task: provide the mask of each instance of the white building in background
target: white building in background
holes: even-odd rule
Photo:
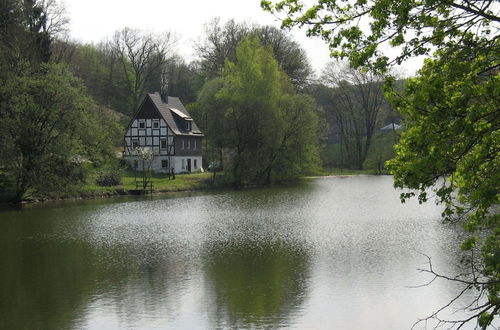
[[[157,93],[151,93],[147,95],[128,126],[124,138],[124,158],[133,169],[143,171],[142,158],[136,154],[139,148],[151,148],[153,155],[151,169],[155,172],[171,172],[178,173],[202,171],[202,143],[203,135],[179,99]]]

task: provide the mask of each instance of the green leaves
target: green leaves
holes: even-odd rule
[[[348,0],[344,1],[326,0],[319,0],[308,7],[298,0],[284,0],[280,1],[262,1],[261,5],[263,9],[282,17],[282,28],[307,27],[307,36],[321,36],[329,44],[333,57],[348,58],[353,67],[366,66],[385,72],[390,65],[401,62],[416,55],[429,55],[432,51],[431,44],[438,48],[447,47],[451,44],[463,48],[467,48],[465,36],[475,30],[475,38],[479,40],[488,40],[490,32],[489,22],[500,22],[499,17],[492,13],[493,4],[480,1],[459,1],[455,3],[440,0],[430,1],[403,0],[399,1],[381,0]],[[398,54],[384,61],[380,59],[387,56],[381,51],[385,45],[392,47],[404,46],[394,51]],[[361,22],[369,22],[369,27]],[[355,32],[358,28],[362,33]]]
[[[237,186],[259,183],[269,183],[276,180],[292,178],[311,169],[312,165],[318,162],[316,144],[316,121],[314,101],[305,96],[294,95],[293,88],[287,76],[282,72],[269,47],[263,47],[258,39],[244,38],[237,48],[235,61],[226,60],[222,77],[206,83],[200,94],[196,107],[205,117],[209,131],[208,135],[210,148],[216,156],[214,160],[224,162],[225,177]]]
[[[113,145],[111,140],[113,116],[108,116],[105,124],[98,121],[100,115],[92,101],[85,96],[81,82],[76,78],[62,65],[42,64],[36,72],[25,72],[21,75],[8,80],[0,89],[0,120],[3,124],[2,137],[10,143],[0,145],[3,154],[10,156],[2,161],[9,174],[15,178],[16,185],[14,189],[18,200],[22,199],[26,192],[31,189],[58,189],[57,187],[73,184],[84,179],[82,164],[98,161],[102,154],[109,152]]]
[[[436,60],[427,60],[418,77],[408,81],[405,98],[395,100],[399,109],[405,116],[408,129],[403,135],[396,149],[396,157],[387,164],[394,176],[396,186],[418,190],[419,201],[425,201],[427,190],[433,190],[439,202],[444,204],[443,218],[450,221],[461,221],[465,230],[472,235],[461,244],[462,249],[469,251],[479,250],[483,268],[471,274],[473,283],[479,275],[485,290],[489,291],[489,300],[496,311],[492,313],[482,313],[478,318],[483,327],[489,324],[497,314],[499,305],[498,284],[500,265],[500,235],[498,207],[500,200],[500,123],[499,119],[500,100],[498,72],[499,59],[497,50],[487,48],[479,44],[472,48],[464,50],[445,50],[438,52]]]

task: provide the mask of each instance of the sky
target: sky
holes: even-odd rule
[[[68,0],[64,2],[70,21],[70,39],[91,43],[95,43],[113,36],[114,32],[125,27],[137,28],[149,31],[160,32],[170,31],[177,34],[179,40],[176,51],[188,61],[196,59],[195,42],[203,36],[204,25],[216,17],[220,17],[223,23],[232,18],[239,22],[245,21],[265,25],[280,26],[280,21],[270,13],[262,11],[259,0],[142,0]],[[318,74],[330,59],[327,44],[318,38],[309,38],[305,36],[305,31],[296,28],[289,32],[294,39],[306,50],[311,64]],[[403,71],[412,74],[419,64],[416,62],[407,64]]]

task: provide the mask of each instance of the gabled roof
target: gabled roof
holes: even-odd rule
[[[159,93],[149,93],[148,95],[153,102],[155,106],[172,131],[177,135],[203,136],[202,132],[201,132],[196,124],[192,119],[188,112],[183,105],[178,97],[168,96],[168,103],[163,102],[161,97]],[[192,128],[190,132],[186,131],[182,124],[180,126],[180,120],[186,120],[192,122]],[[176,120],[176,116],[180,118]]]

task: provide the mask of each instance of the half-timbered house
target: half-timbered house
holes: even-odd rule
[[[200,171],[202,167],[202,141],[203,135],[181,102],[179,98],[163,95],[159,93],[149,93],[145,98],[127,128],[124,140],[124,158],[134,170],[143,170],[143,162],[139,152],[147,147],[152,151],[153,157],[150,167],[154,172],[170,172],[179,173]]]

